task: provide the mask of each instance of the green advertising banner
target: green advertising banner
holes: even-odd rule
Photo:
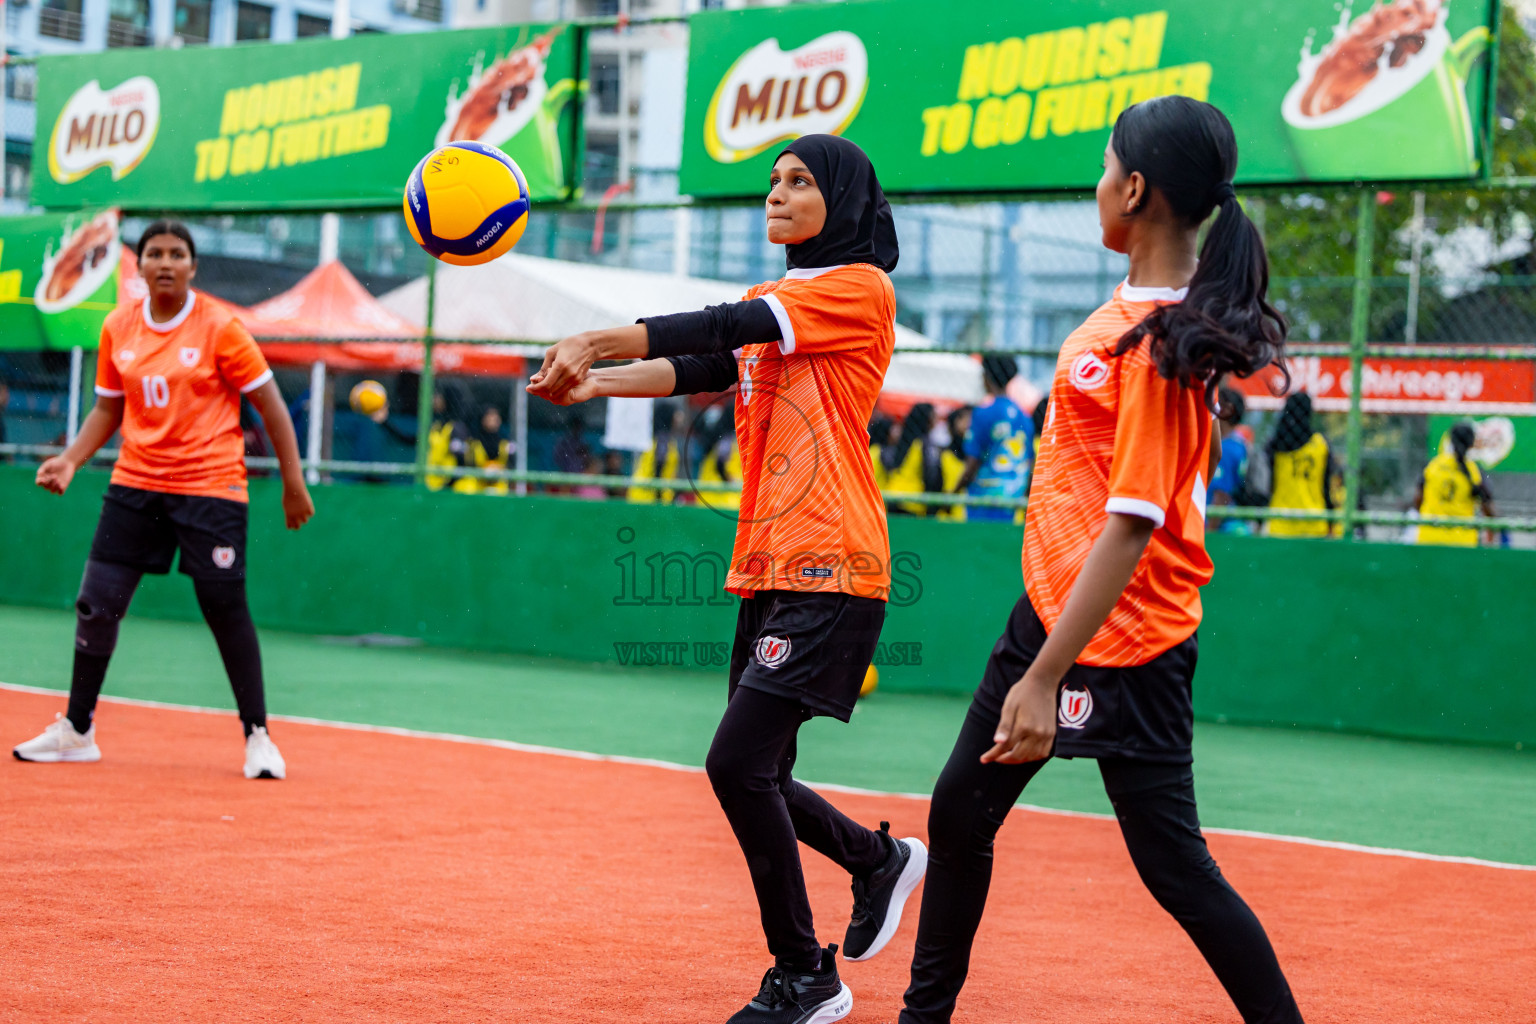
[[[1097,181],[1110,127],[1127,104],[1178,93],[1214,103],[1232,120],[1240,146],[1239,183],[1281,183],[1473,178],[1481,173],[1488,116],[1494,0],[1408,0],[1341,7],[1337,0],[1237,3],[1222,0],[1066,0],[1032,4],[961,0],[935,8],[925,0],[874,1],[702,13],[692,18],[681,189],[692,195],[746,195],[765,191],[772,149],[805,133],[843,134],[867,150],[887,191],[945,192],[1091,188]]]
[[[0,349],[36,351],[46,349],[97,348],[103,320],[116,305],[120,256],[118,212],[110,209],[103,211],[0,218]]]
[[[1473,421],[1476,431],[1476,438],[1470,456],[1486,469],[1504,472],[1536,473],[1536,417],[1430,415],[1427,421],[1429,456],[1452,451],[1448,435],[1452,426],[1461,421]]]
[[[40,59],[32,199],[41,206],[70,208],[109,203],[132,209],[236,209],[327,208],[399,205],[408,174],[429,150],[452,140],[476,140],[500,147],[521,165],[534,200],[568,198],[575,150],[578,49],[573,26],[517,26],[412,35],[370,34],[349,39],[175,50],[126,49]]]

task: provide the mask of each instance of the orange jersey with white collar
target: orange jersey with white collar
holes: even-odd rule
[[[726,589],[745,597],[759,590],[827,591],[886,600],[890,584],[890,554],[884,503],[871,465],[867,427],[894,350],[895,296],[885,272],[866,263],[789,272],[783,279],[754,286],[745,298],[764,298],[782,329],[779,343],[745,345],[738,353],[739,386],[734,417],[744,478],[737,533]]]
[[[244,437],[239,423],[240,395],[256,390],[273,376],[256,342],[231,312],[191,291],[185,306],[171,321],[156,324],[149,317],[149,302],[117,308],[107,317],[101,335],[96,384],[97,395],[124,398],[121,451],[111,482],[144,490],[247,501]]]
[[[1042,445],[1027,509],[1022,568],[1029,599],[1048,631],[1055,627],[1089,552],[1113,512],[1142,516],[1156,524],[1149,545],[1115,607],[1076,661],[1093,667],[1142,665],[1191,636],[1202,616],[1199,588],[1211,579],[1212,565],[1205,548],[1205,492],[1212,423],[1202,391],[1159,376],[1145,342],[1120,357],[1111,354],[1122,335],[1159,304],[1182,300],[1183,291],[1120,285],[1112,299],[1092,314],[1064,343],[1055,372]]]

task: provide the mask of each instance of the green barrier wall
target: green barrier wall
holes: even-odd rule
[[[667,664],[724,672],[734,622],[734,599],[720,593],[716,573],[729,556],[734,523],[707,510],[538,497],[516,499],[423,492],[403,487],[338,486],[315,489],[318,517],[299,534],[283,530],[276,483],[253,481],[250,590],[255,617],[262,627],[325,634],[397,633],[436,644],[625,664]],[[1203,718],[1506,744],[1536,740],[1536,687],[1528,628],[1536,618],[1536,552],[1444,549],[1220,536],[1211,539],[1218,574],[1206,591],[1195,709]],[[895,519],[892,523],[894,594],[878,658],[882,688],[969,692],[1020,590],[1019,527]],[[65,498],[52,497],[31,485],[32,469],[0,466],[0,601],[67,609],[74,597],[106,482],[105,473],[83,473]],[[194,620],[198,614],[189,584],[176,574],[147,580],[132,606],[135,615]]]

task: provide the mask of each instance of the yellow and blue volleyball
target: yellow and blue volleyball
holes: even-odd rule
[[[455,141],[435,150],[421,160],[408,178],[403,201],[405,220],[414,241],[433,257],[451,264],[464,266],[484,264],[508,252],[518,242],[526,227],[530,205],[527,182],[517,163],[496,147],[473,141]]]

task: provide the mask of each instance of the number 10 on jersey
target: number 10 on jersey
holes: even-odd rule
[[[169,389],[166,377],[162,375],[142,376],[141,381],[145,406],[149,408],[164,408],[168,406],[169,400]]]

